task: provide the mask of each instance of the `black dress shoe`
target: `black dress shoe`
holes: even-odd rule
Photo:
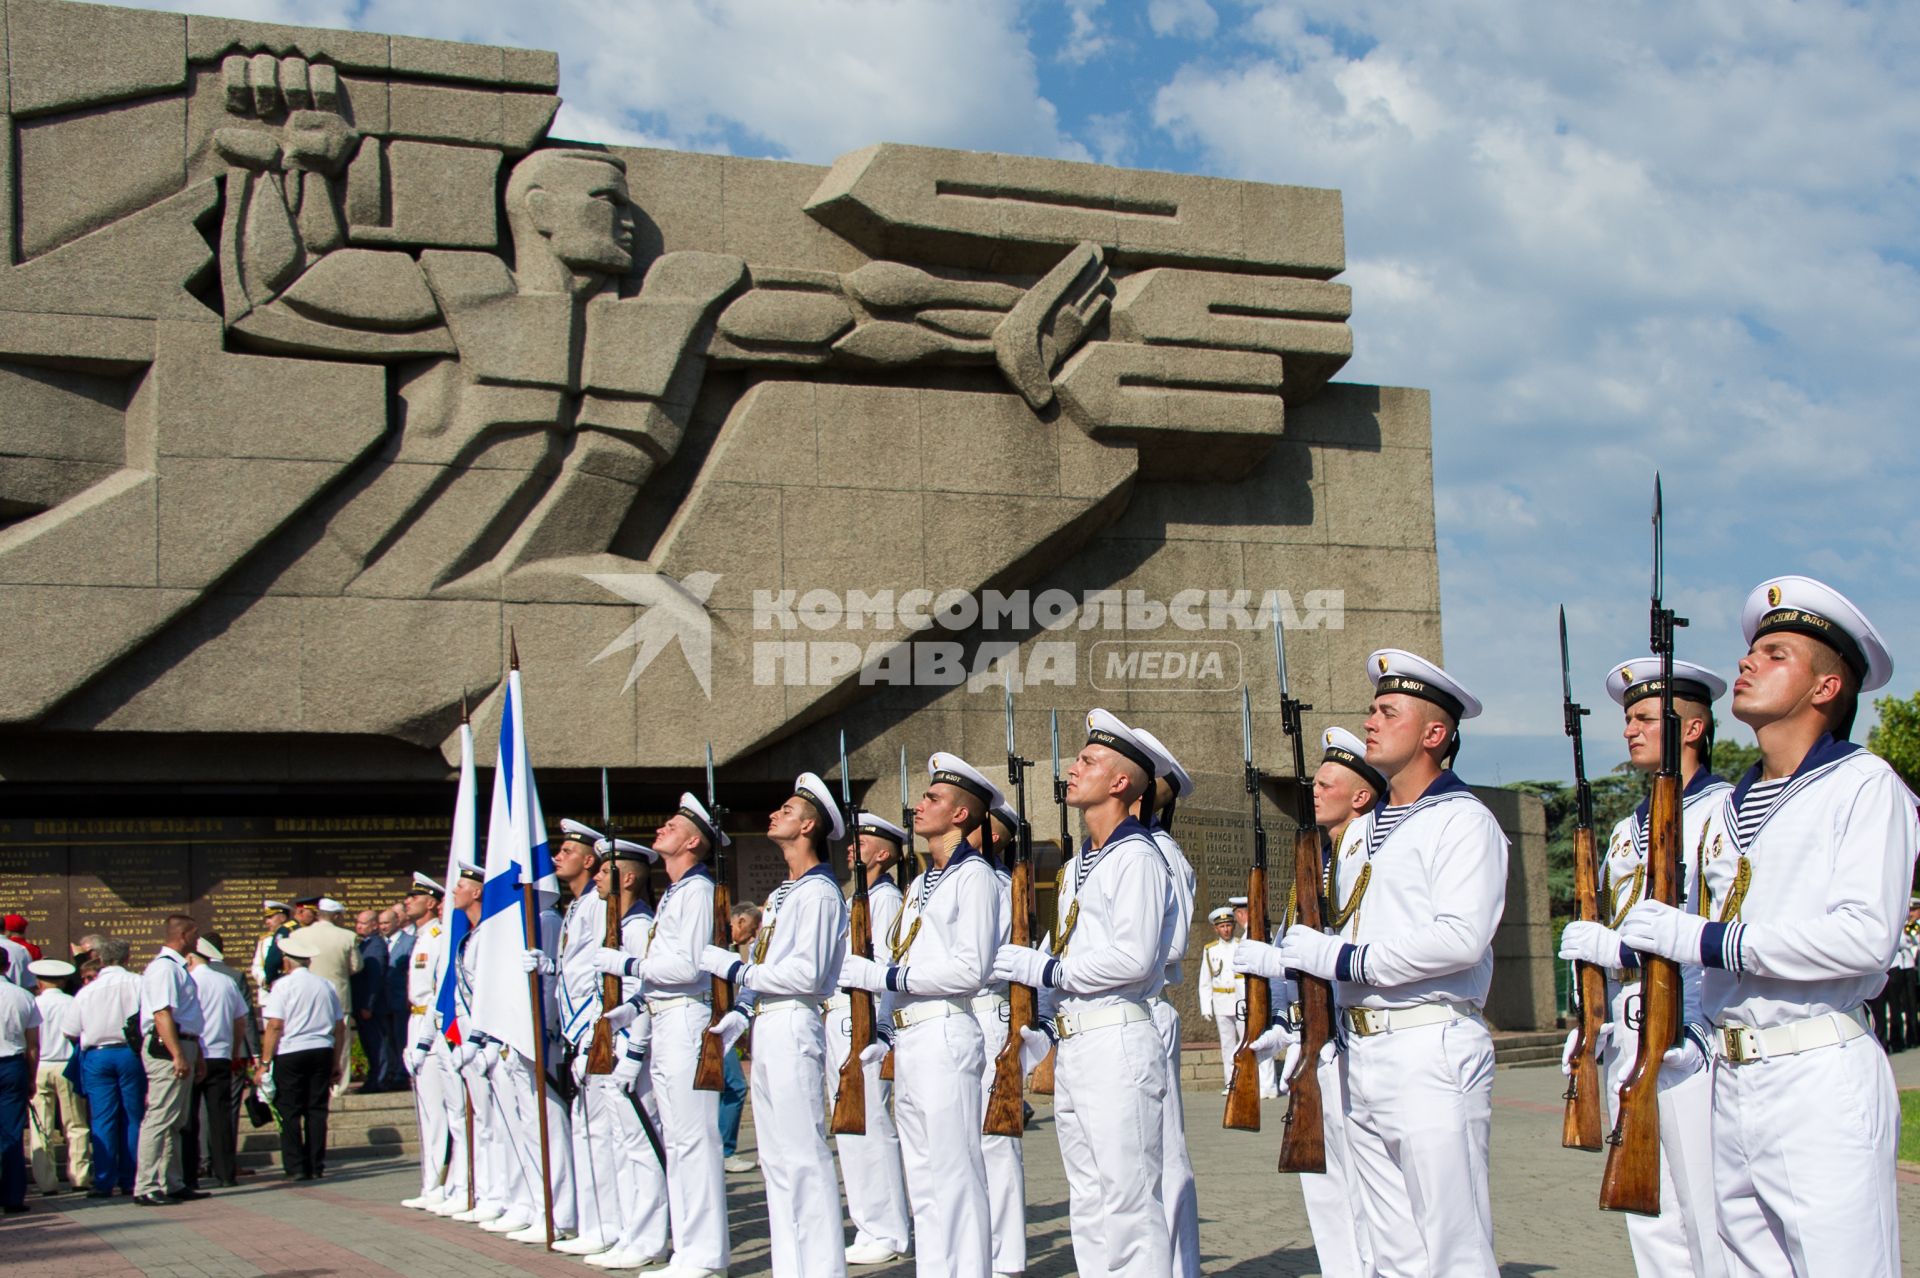
[[[138,1205],[148,1207],[168,1206],[173,1205],[173,1200],[163,1194],[138,1194],[133,1197],[133,1202]]]
[[[110,1199],[113,1195],[112,1189],[91,1189],[86,1192],[86,1197],[90,1199]]]
[[[6,1205],[0,1208],[4,1213],[10,1215],[24,1213],[29,1210],[28,1206],[24,1204],[17,1205]]]
[[[310,1172],[302,1172],[297,1175],[296,1179],[303,1182],[316,1179],[315,1174]]]
[[[204,1199],[211,1197],[208,1192],[190,1188],[170,1192],[165,1196],[172,1201],[188,1201]]]

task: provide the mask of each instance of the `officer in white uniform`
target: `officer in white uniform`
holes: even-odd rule
[[[1055,1083],[1056,1126],[1069,1187],[1071,1229],[1078,1272],[1164,1278],[1173,1266],[1163,1190],[1163,1106],[1168,1103],[1165,1053],[1148,1004],[1161,990],[1178,907],[1165,859],[1146,828],[1129,811],[1154,780],[1154,756],[1126,724],[1102,709],[1088,716],[1088,739],[1068,771],[1068,804],[1082,811],[1089,837],[1070,880],[1063,876],[1061,893],[1073,892],[1050,956],[1041,950],[1007,944],[995,958],[994,975],[1049,991],[1059,1037]]]
[[[643,983],[633,972],[644,958],[655,920],[648,896],[649,867],[658,859],[655,849],[625,840],[600,838],[594,844],[601,861],[594,877],[595,892],[605,907],[612,902],[617,874],[622,908],[619,946],[595,949],[593,963],[596,973],[621,976],[621,1002],[603,1014],[613,1034],[614,1069],[608,1076],[588,1076],[587,1088],[601,1094],[590,1102],[590,1109],[605,1103],[598,1120],[602,1144],[612,1147],[615,1187],[614,1216],[602,1216],[601,1235],[611,1246],[584,1257],[589,1266],[614,1269],[637,1268],[667,1260],[670,1253],[664,1141],[656,1148],[663,1125],[645,1064],[653,1021],[646,1009]]]
[[[451,1043],[448,1033],[459,1035],[459,1047],[449,1049],[449,1062],[460,1081],[473,1113],[472,1155],[475,1207],[463,1210],[457,1200],[432,1209],[458,1222],[487,1224],[498,1220],[522,1200],[518,1166],[495,1095],[491,1074],[502,1058],[499,1045],[473,1029],[470,1019],[475,956],[471,928],[477,924],[484,874],[479,866],[459,861],[443,926],[456,910],[466,915],[467,925],[458,951],[443,950],[438,962],[443,974],[446,963],[454,965],[456,995],[452,1027],[442,1022],[438,1027],[444,1041]]]
[[[1641,900],[1617,929],[1630,948],[1702,966],[1701,1005],[1713,1029],[1712,1128],[1719,1229],[1730,1273],[1802,1276],[1893,1274],[1901,1269],[1894,1176],[1900,1112],[1889,1062],[1866,1023],[1861,1004],[1878,989],[1900,938],[1920,835],[1913,796],[1888,764],[1848,741],[1859,695],[1887,684],[1893,665],[1882,639],[1863,613],[1839,592],[1803,576],[1763,581],[1746,600],[1741,625],[1749,644],[1733,688],[1732,713],[1755,733],[1762,757],[1725,798],[1703,860],[1709,910],[1705,916]]]
[[[468,1208],[463,1087],[438,1026],[437,1005],[447,931],[439,918],[447,894],[441,884],[417,871],[402,902],[415,931],[406,974],[408,1016],[403,1064],[412,1081],[420,1135],[421,1193],[402,1202],[403,1206],[430,1211],[454,1201],[459,1205],[447,1213]]]
[[[837,1179],[826,1139],[824,1005],[837,988],[847,946],[848,912],[830,861],[830,848],[845,835],[844,819],[826,784],[812,772],[797,777],[793,793],[769,818],[768,835],[784,856],[789,876],[773,894],[751,961],[744,961],[730,948],[708,945],[700,957],[703,971],[734,981],[755,1014],[755,1063],[750,1084],[769,1214],[771,1267],[776,1278],[829,1278],[847,1273]]]
[[[1689,1274],[1717,1278],[1727,1272],[1716,1229],[1713,1191],[1707,1037],[1700,1009],[1700,972],[1697,966],[1683,969],[1683,1018],[1688,1036],[1663,1058],[1658,1079],[1661,1138],[1660,1213],[1656,1216],[1626,1215],[1626,1226],[1638,1273],[1644,1276]],[[1611,1016],[1598,1045],[1611,1121],[1618,1121],[1618,1090],[1638,1059],[1640,1003],[1638,957],[1623,950],[1616,928],[1646,890],[1649,802],[1616,823],[1608,842],[1602,894],[1605,923],[1575,921],[1563,932],[1560,958],[1607,968]],[[1712,703],[1726,692],[1726,681],[1707,668],[1675,659],[1673,696],[1684,745],[1678,768],[1682,788],[1681,907],[1699,913],[1699,851],[1714,834],[1730,785],[1711,773]],[[1644,655],[1612,667],[1606,679],[1607,693],[1623,708],[1630,763],[1649,776],[1662,765],[1660,702],[1663,675],[1661,658]],[[1570,1072],[1574,1033],[1563,1056],[1563,1073]]]
[[[893,1111],[894,1081],[880,1078],[880,1062],[886,1050],[887,1025],[885,999],[876,997],[876,1043],[867,1050],[871,1058],[864,1066],[866,1132],[861,1135],[842,1134],[834,1136],[855,1240],[845,1249],[848,1265],[882,1264],[904,1255],[909,1251],[910,1223],[900,1143]],[[885,956],[888,937],[896,935],[904,897],[890,870],[901,860],[909,835],[899,825],[864,811],[858,819],[858,862],[852,872],[867,876],[870,927],[877,955]],[[827,1006],[825,1022],[827,1052],[826,1071],[833,1099],[837,1104],[841,1073],[851,1047],[851,1000],[846,991],[837,991]]]
[[[1222,1095],[1226,1095],[1231,1081],[1233,1055],[1237,1049],[1242,1029],[1240,1014],[1243,997],[1243,978],[1233,969],[1232,958],[1237,939],[1233,909],[1227,905],[1211,910],[1208,920],[1217,938],[1208,943],[1203,951],[1196,993],[1200,1015],[1212,1021],[1217,1030],[1223,1070]]]
[[[649,1072],[668,1164],[667,1193],[673,1260],[661,1278],[714,1278],[727,1270],[730,1254],[717,1093],[693,1087],[703,1040],[711,1019],[711,982],[699,963],[713,933],[714,876],[704,861],[714,847],[732,844],[706,806],[690,793],[682,793],[676,813],[656,831],[652,846],[670,881],[655,908],[654,922],[637,963],[624,953],[602,951],[603,969],[639,976],[650,1023]],[[729,1048],[745,1023],[738,1014],[723,1018],[722,1048]],[[630,1002],[609,1015],[610,1023],[628,1024],[637,1018],[639,1009]]]
[[[1335,980],[1347,1046],[1344,1056],[1349,1138],[1377,1269],[1382,1275],[1496,1274],[1488,1184],[1493,1051],[1489,1029],[1481,1016],[1492,973],[1491,940],[1504,908],[1508,845],[1496,819],[1449,767],[1459,747],[1458,723],[1480,713],[1480,702],[1437,666],[1403,650],[1383,649],[1368,658],[1376,696],[1366,724],[1366,761],[1389,782],[1386,802],[1355,822],[1363,863],[1351,878],[1341,864],[1342,910],[1352,909],[1339,934],[1295,924],[1278,948],[1243,941],[1235,958],[1241,969],[1278,980],[1287,969]]]
[[[922,1278],[987,1278],[993,1264],[988,1180],[982,1141],[983,1091],[966,1080],[979,1079],[986,1065],[985,1039],[970,1002],[988,980],[1001,927],[1001,892],[993,871],[965,836],[982,826],[1000,795],[995,785],[958,756],[942,752],[929,758],[929,785],[914,810],[914,833],[927,841],[929,868],[910,885],[889,962],[848,959],[842,976],[846,986],[890,995],[896,1069],[895,1114],[914,1221],[916,1273]]]

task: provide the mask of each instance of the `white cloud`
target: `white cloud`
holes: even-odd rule
[[[1203,40],[1213,37],[1218,24],[1218,15],[1206,0],[1150,0],[1148,7],[1148,21],[1153,32],[1160,36],[1187,37]]]
[[[1104,53],[1111,45],[1110,37],[1097,21],[1095,15],[1103,6],[1105,0],[1065,0],[1070,25],[1066,43],[1058,54],[1059,60],[1070,65],[1081,65]]]

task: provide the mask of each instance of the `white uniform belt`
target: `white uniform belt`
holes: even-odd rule
[[[780,996],[760,999],[755,1003],[754,1012],[756,1017],[773,1014],[804,1010],[816,1015],[822,1014],[824,1007],[820,1000],[799,996]]]
[[[1082,1012],[1062,1012],[1056,1018],[1057,1037],[1062,1040],[1100,1028],[1152,1020],[1149,1011],[1140,1003],[1128,1003],[1120,1005],[1098,1008]]]
[[[710,1006],[710,995],[680,995],[654,998],[647,998],[646,1007],[650,1014],[657,1015],[666,1011],[685,1006],[697,1004],[703,1006]]]
[[[969,1013],[968,1006],[956,998],[940,998],[916,1002],[894,1011],[891,1018],[894,1029],[901,1030],[931,1020]]]
[[[850,1011],[851,1005],[851,998],[849,993],[843,990],[829,999],[825,1005],[825,1011],[830,1014],[837,1012]]]
[[[1007,995],[988,992],[974,995],[969,1004],[975,1013],[991,1013],[999,1016],[1001,1009],[1009,1006]]]
[[[1479,1010],[1469,1004],[1443,1003],[1429,1003],[1407,1008],[1391,1009],[1373,1009],[1357,1007],[1341,1009],[1341,1016],[1350,1032],[1361,1037],[1365,1037],[1422,1026],[1444,1023],[1457,1019],[1478,1019]]]
[[[1853,1013],[1830,1013],[1767,1028],[1757,1028],[1734,1024],[1716,1025],[1713,1035],[1714,1053],[1731,1064],[1744,1064],[1774,1056],[1791,1055],[1848,1041],[1869,1033],[1861,1013],[1856,1009]]]

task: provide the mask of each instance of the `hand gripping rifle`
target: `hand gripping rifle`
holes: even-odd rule
[[[849,990],[850,1004],[849,1051],[841,1069],[831,1125],[834,1134],[865,1135],[866,1127],[865,1063],[861,1056],[875,1038],[874,994],[864,989]],[[850,952],[871,959],[873,954],[871,912],[866,870],[860,856],[859,811],[853,804],[844,730],[839,737],[842,805],[850,833],[854,886],[850,922]]]
[[[1023,1048],[1022,1030],[1037,1026],[1037,991],[1031,986],[1009,983],[1007,1036],[997,1057],[982,1130],[985,1135],[1020,1137],[1025,1131]],[[1026,818],[1025,772],[1032,762],[1019,756],[1016,746],[1013,697],[1010,673],[1005,692],[1006,755],[1009,784],[1015,795],[1016,814],[1009,858],[1011,919],[1010,943],[1027,947],[1036,943],[1032,928],[1034,892],[1031,830]],[[991,817],[983,829],[991,836]]]
[[[732,948],[731,897],[724,870],[721,833],[726,810],[717,803],[712,746],[708,743],[706,751],[706,787],[708,812],[716,835],[713,848],[713,869],[715,882],[713,894],[713,946]],[[703,1034],[693,1086],[697,1090],[718,1092],[724,1089],[724,1055],[719,1034]],[[716,1025],[733,1010],[733,990],[730,980],[715,975],[711,985],[711,1025]]]
[[[1050,731],[1052,755],[1052,792],[1057,811],[1062,862],[1059,875],[1064,877],[1066,861],[1073,855],[1070,834],[1069,812],[1066,800],[1067,784],[1060,767],[1058,709],[1050,711]],[[1039,1095],[1053,1095],[1055,1090],[1057,1044],[1050,1047],[1048,1052],[1029,1078],[1028,1089]],[[1056,924],[1059,881],[1056,877]]]
[[[1589,963],[1575,963],[1577,1017],[1563,1122],[1562,1147],[1597,1151],[1602,1148],[1603,1114],[1597,1048],[1606,1013],[1606,980],[1603,968]],[[1590,712],[1572,699],[1569,646],[1564,606],[1559,613],[1560,647],[1562,660],[1564,730],[1572,742],[1575,780],[1574,880],[1577,915],[1581,921],[1599,921],[1599,871],[1593,819],[1593,791],[1585,773],[1581,718]]]
[[[1230,1129],[1258,1131],[1261,1124],[1258,1063],[1250,1045],[1270,1028],[1271,992],[1269,979],[1248,973],[1244,976],[1245,1006],[1243,1038],[1236,1049],[1222,1126]],[[1247,938],[1265,943],[1270,940],[1267,912],[1267,846],[1262,814],[1261,774],[1253,762],[1252,725],[1249,690],[1243,684],[1243,762],[1245,786],[1251,802],[1253,838],[1253,862],[1248,876]]]
[[[1296,970],[1293,975],[1298,997],[1297,1026],[1299,1049],[1293,1074],[1287,1079],[1288,1103],[1278,1168],[1282,1172],[1322,1172],[1326,1171],[1324,1117],[1318,1072],[1322,1050],[1332,1038],[1332,982]],[[1318,930],[1324,926],[1321,838],[1313,808],[1311,777],[1305,766],[1302,712],[1311,708],[1290,695],[1282,622],[1276,602],[1273,617],[1276,663],[1281,693],[1283,733],[1290,739],[1296,782],[1294,889],[1298,924]]]
[[[621,948],[621,926],[624,913],[621,899],[619,867],[612,859],[615,834],[611,818],[607,770],[603,767],[601,771],[602,833],[608,844],[607,862],[608,890],[606,905],[606,923],[603,945],[609,948]],[[622,977],[608,973],[602,979],[602,1017],[595,1022],[588,1058],[588,1072],[592,1075],[610,1075],[615,1067],[612,1031],[605,1017],[623,1000]]]
[[[1620,1102],[1601,1187],[1600,1208],[1653,1216],[1660,1212],[1660,1160],[1658,1106],[1658,1077],[1662,1059],[1679,1035],[1681,986],[1678,963],[1649,953],[1642,958],[1641,1011],[1637,1059],[1619,1091]],[[1651,651],[1661,658],[1661,761],[1651,789],[1647,843],[1646,899],[1677,905],[1682,831],[1679,771],[1681,728],[1672,697],[1674,631],[1687,623],[1663,605],[1663,515],[1660,482],[1656,475],[1654,507],[1654,569],[1650,607]]]

